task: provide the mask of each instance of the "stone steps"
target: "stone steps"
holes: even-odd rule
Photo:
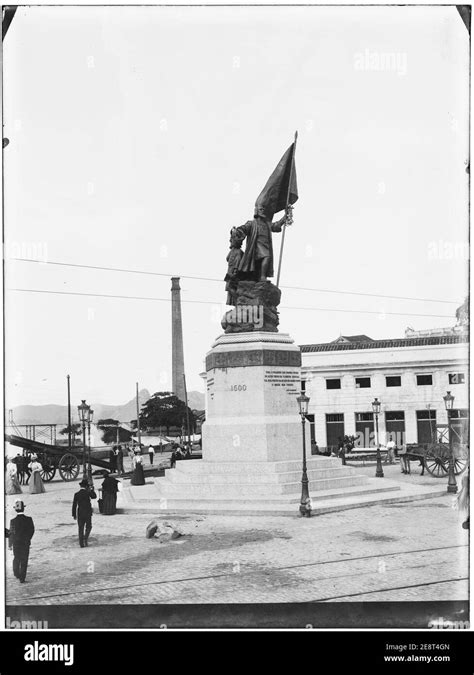
[[[155,480],[158,496],[168,498],[175,497],[199,500],[210,497],[218,499],[252,499],[259,496],[270,498],[280,495],[296,494],[301,491],[302,462],[298,460],[284,460],[269,462],[211,462],[197,459],[195,462],[179,462],[174,469],[167,470],[164,476]],[[311,458],[307,462],[307,470],[310,490],[318,493],[322,491],[336,489],[347,489],[367,484],[369,477],[357,473],[355,468],[342,466],[339,460],[334,458]]]
[[[286,483],[270,482],[241,482],[204,484],[200,482],[189,482],[185,483],[173,482],[166,477],[154,479],[159,496],[168,497],[179,495],[189,498],[205,498],[210,494],[217,498],[226,498],[230,499],[234,497],[251,498],[260,495],[270,496],[297,493],[301,487],[301,479]],[[347,488],[366,484],[367,480],[365,476],[351,475],[349,476],[311,480],[309,482],[309,489],[316,492],[327,490]]]
[[[291,501],[267,503],[263,502],[228,500],[222,501],[214,500],[190,501],[168,499],[166,505],[166,512],[214,513],[219,514],[228,513],[234,515],[298,515],[300,497],[295,495]],[[407,496],[399,494],[399,490],[395,489],[372,491],[355,494],[341,494],[336,498],[330,498],[313,501],[312,515],[320,514],[385,503],[393,503],[441,496],[441,491],[433,494],[415,496]]]
[[[206,485],[221,484],[230,484],[235,483],[237,474],[233,473],[213,472],[211,466],[208,474],[192,472],[183,472],[176,469],[172,469],[166,470],[165,477],[171,482],[177,484],[190,484],[198,482]],[[302,471],[300,466],[299,470],[291,471],[281,471],[272,473],[268,472],[241,472],[238,476],[239,482],[248,484],[263,483],[277,484],[280,483],[289,483],[301,481]],[[323,469],[319,468],[307,469],[307,475],[310,480],[320,480],[352,476],[356,475],[356,470],[351,467],[347,468],[339,466],[336,468],[331,468]]]
[[[175,469],[180,473],[204,474],[204,475],[221,473],[226,475],[235,474],[247,474],[251,475],[268,473],[270,474],[297,471],[301,473],[302,467],[302,460],[285,460],[269,462],[239,462],[231,461],[211,462],[203,459],[191,461],[181,460],[176,463]],[[325,469],[339,469],[342,465],[340,460],[336,458],[324,458],[308,458],[307,463],[308,470]],[[344,467],[351,471],[353,467]]]
[[[158,515],[164,512],[168,514],[179,513],[196,514],[261,515],[290,516],[297,517],[301,492],[289,495],[269,497],[238,498],[228,499],[209,496],[200,500],[183,497],[159,497],[155,485],[148,484],[144,486],[133,486],[120,493],[119,504],[125,511],[130,510]],[[367,485],[340,490],[336,489],[322,491],[317,495],[311,494],[313,508],[311,512],[315,515],[373,505],[415,501],[437,497],[446,496],[445,487],[402,484],[386,479],[369,478]]]
[[[350,495],[354,496],[356,495],[378,493],[389,491],[398,490],[400,486],[392,483],[382,485],[378,480],[376,483],[365,485],[355,485],[350,488],[340,487],[320,491],[311,495],[313,499],[319,500],[335,499]],[[252,497],[252,501],[262,504],[282,504],[282,499],[287,503],[299,503],[301,495],[301,484],[297,484],[297,488],[294,492],[283,495],[274,494],[268,495],[256,494]],[[163,498],[163,496],[158,491],[156,481],[154,487],[150,484],[143,486],[130,486],[129,492],[134,501],[150,501]],[[197,503],[196,499],[190,499],[190,495],[184,494],[179,496],[173,495],[164,498],[169,502],[176,502]],[[219,503],[224,497],[214,494],[209,493],[199,499],[199,502],[212,504]],[[244,496],[236,496],[231,500],[237,503],[244,504],[248,502],[248,497]]]

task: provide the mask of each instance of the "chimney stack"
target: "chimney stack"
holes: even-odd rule
[[[185,401],[184,378],[184,361],[183,338],[181,308],[180,285],[180,277],[171,277],[172,321],[172,391],[180,400]]]

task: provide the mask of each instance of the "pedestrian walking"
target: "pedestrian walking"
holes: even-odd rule
[[[396,445],[392,437],[391,436],[389,441],[388,441],[386,446],[387,450],[387,456],[389,464],[394,464],[395,462],[395,449]]]
[[[117,461],[117,470],[119,475],[122,475],[124,472],[124,455],[121,444],[118,446]]]
[[[131,485],[145,485],[145,480],[143,466],[143,461],[138,449],[134,453],[134,469],[131,480]]]
[[[154,448],[150,443],[148,450],[150,465],[153,465],[154,460],[154,456],[155,452]]]
[[[469,463],[461,480],[461,489],[457,497],[457,506],[461,515],[464,519],[462,525],[463,529],[470,529],[470,510],[469,506],[470,501],[469,492]]]
[[[23,493],[18,479],[18,471],[17,466],[12,459],[9,459],[6,465],[5,476],[5,493],[8,495],[19,494]]]
[[[116,446],[112,446],[114,447],[109,451],[109,460],[110,470],[111,472],[115,472],[117,468],[117,450]]]
[[[13,550],[13,572],[15,577],[19,579],[20,583],[24,583],[26,579],[31,540],[35,530],[32,518],[24,514],[25,505],[22,500],[17,499],[13,507],[17,514],[10,522],[9,531],[9,548]]]
[[[43,468],[36,455],[32,455],[32,460],[28,467],[31,472],[31,480],[29,488],[30,494],[37,494],[45,492],[43,481],[41,477],[41,473]]]
[[[405,443],[398,453],[400,460],[400,466],[402,474],[411,474],[410,464],[410,460],[407,456],[407,451]]]
[[[96,499],[96,494],[93,488],[90,487],[87,479],[83,479],[79,484],[81,489],[74,494],[72,509],[72,517],[77,521],[78,525],[79,541],[80,547],[88,547],[88,540],[92,527],[92,508],[91,499]]]
[[[102,497],[103,501],[102,512],[105,515],[115,515],[116,511],[117,494],[119,490],[119,481],[111,474],[107,474],[102,483]]]

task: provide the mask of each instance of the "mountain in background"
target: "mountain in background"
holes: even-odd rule
[[[16,406],[13,410],[14,423],[18,425],[27,424],[52,424],[67,425],[67,406],[63,405],[48,404],[39,406],[31,405]],[[94,421],[107,418],[116,419],[123,423],[128,423],[136,418],[136,402],[134,398],[122,405],[105,405],[98,403],[92,403],[91,406],[94,411]],[[205,406],[205,398],[203,393],[196,391],[188,392],[188,404],[191,409],[204,410]],[[147,388],[139,391],[139,401],[142,406],[151,396]],[[77,406],[72,406],[71,412],[73,421],[78,421]]]
[[[193,410],[200,410],[200,411],[205,409],[205,396],[203,393],[196,391],[188,392],[188,406]]]

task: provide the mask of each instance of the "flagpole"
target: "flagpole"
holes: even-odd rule
[[[290,169],[290,173],[288,186],[286,206],[285,213],[287,212],[289,203],[291,186],[293,175],[293,170],[297,139],[298,135],[298,131],[295,131],[294,143],[292,159]],[[278,288],[279,286],[281,269],[283,249],[284,247],[286,228],[286,221],[283,227],[278,267],[276,285]]]

